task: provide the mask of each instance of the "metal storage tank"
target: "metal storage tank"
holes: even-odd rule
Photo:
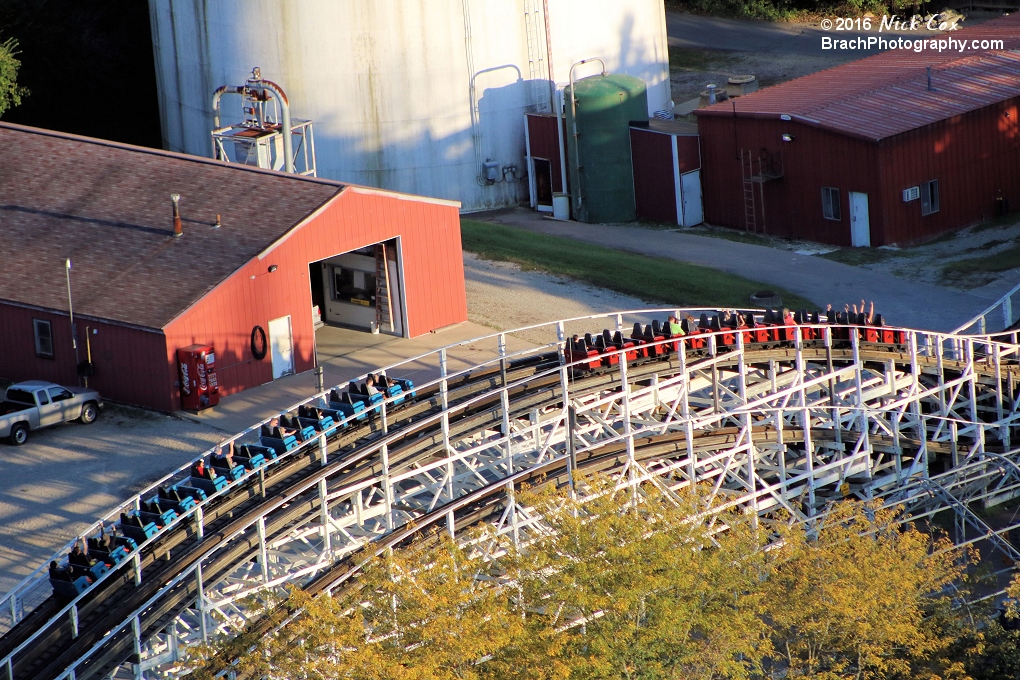
[[[584,222],[603,223],[632,221],[636,219],[629,122],[647,120],[648,100],[645,83],[641,79],[623,74],[605,74],[584,78],[573,83],[565,92],[565,111],[567,119],[567,151],[571,191],[571,211],[574,219]]]
[[[523,113],[550,110],[550,81],[565,87],[572,64],[592,56],[602,57],[608,71],[638,76],[648,83],[650,95],[646,116],[669,105],[668,53],[663,0],[499,0],[430,0],[426,3],[401,0],[219,0],[214,2],[149,0],[164,144],[167,149],[210,157],[211,97],[217,86],[243,83],[255,66],[287,92],[294,117],[313,120],[319,177],[460,201],[465,211],[520,204],[528,196]],[[222,121],[241,120],[239,99],[224,100]],[[483,169],[488,160],[492,171],[487,180]]]

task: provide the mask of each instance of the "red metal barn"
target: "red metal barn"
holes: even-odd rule
[[[180,408],[177,350],[197,343],[214,345],[220,394],[231,394],[316,365],[315,326],[320,317],[341,325],[368,330],[383,318],[378,330],[409,338],[467,319],[457,203],[353,186],[1,123],[4,162],[0,167],[0,263],[0,376],[13,380],[40,378],[76,385],[78,364],[91,359],[94,374],[88,382],[109,399],[169,411]],[[68,310],[67,257],[71,260],[70,278],[77,346],[75,354]],[[180,194],[181,234],[175,237],[171,193]],[[384,292],[389,304],[378,307],[371,301]]]
[[[709,223],[777,235],[844,245],[874,246],[917,241],[988,218],[1010,205],[1020,207],[1020,126],[1020,54],[1006,50],[1020,48],[1020,16],[1012,15],[946,35],[919,34],[917,38],[953,39],[968,46],[963,52],[895,49],[696,111],[702,141],[705,220]],[[999,40],[998,49],[972,49],[975,42]]]
[[[636,210],[638,218],[688,226],[700,224],[703,220],[700,168],[701,160],[697,126],[687,122],[652,119],[639,125],[631,125],[630,131]]]

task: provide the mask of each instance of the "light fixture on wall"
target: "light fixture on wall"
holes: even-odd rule
[[[279,265],[273,264],[268,267],[268,272],[271,273],[277,271]]]
[[[783,133],[781,136],[782,141],[787,142],[791,142],[795,139],[794,135],[787,133]]]

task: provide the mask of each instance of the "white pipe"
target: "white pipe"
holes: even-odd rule
[[[557,131],[558,135],[559,153],[561,176],[561,191],[569,196],[567,178],[567,171],[565,141],[563,133],[563,91],[556,89],[553,104],[556,111]]]
[[[526,160],[529,183],[529,198],[530,206],[533,210],[537,207],[536,186],[534,174],[534,166],[531,149],[528,114],[525,113],[523,117],[524,123],[525,142],[526,150]]]
[[[571,66],[569,73],[571,96],[572,123],[573,127],[572,134],[574,139],[575,151],[575,167],[577,167],[577,181],[578,185],[576,188],[576,209],[582,208],[582,195],[580,189],[580,170],[578,136],[576,116],[576,99],[575,90],[574,69],[578,66],[594,61],[598,61],[602,66],[601,75],[606,77],[607,73],[604,60],[597,57],[592,57],[577,62]]]
[[[271,81],[259,79],[254,81],[253,87],[263,87],[271,92],[276,96],[280,103],[282,113],[281,130],[283,137],[285,168],[286,172],[291,173],[295,172],[289,100],[281,87]],[[212,102],[214,117],[214,129],[218,130],[220,126],[220,100],[224,94],[236,94],[245,95],[247,86],[221,86],[214,93]]]
[[[259,84],[275,94],[279,100],[281,105],[282,115],[283,140],[286,172],[291,173],[295,172],[291,123],[291,119],[288,99],[281,87],[271,81],[265,80],[261,80]]]

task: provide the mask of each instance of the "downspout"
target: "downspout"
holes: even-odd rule
[[[604,62],[601,58],[595,57],[581,60],[572,65],[569,72],[569,76],[571,95],[571,106],[573,126],[572,135],[574,139],[575,147],[575,165],[578,169],[577,173],[578,185],[576,188],[576,208],[579,210],[582,206],[582,195],[580,190],[581,176],[579,158],[579,153],[578,134],[576,116],[576,104],[574,72],[576,67],[593,61],[598,61],[602,66],[601,76],[608,76]]]

